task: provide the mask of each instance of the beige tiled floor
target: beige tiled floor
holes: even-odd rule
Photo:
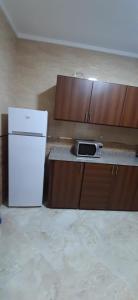
[[[130,212],[76,211],[78,210],[51,210],[44,207],[40,208],[20,209],[2,207],[2,211],[3,223],[0,227],[0,300],[87,300],[138,300],[138,213]]]

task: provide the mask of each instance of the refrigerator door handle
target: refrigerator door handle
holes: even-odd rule
[[[27,132],[13,131],[12,132],[13,135],[27,136],[41,137],[43,137],[43,134],[41,133]]]

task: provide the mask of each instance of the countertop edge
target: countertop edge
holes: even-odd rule
[[[113,149],[109,149],[111,148],[104,149],[103,154],[101,158],[91,158],[77,157],[73,154],[71,153],[70,148],[71,147],[65,147],[61,146],[63,147],[55,147],[51,148],[48,158],[50,160],[67,161],[79,163],[81,162],[84,163],[106,164],[128,166],[133,166],[138,167],[138,159],[135,155],[135,152],[133,151],[127,150]]]

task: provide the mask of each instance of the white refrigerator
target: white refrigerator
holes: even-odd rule
[[[9,196],[8,203],[10,207],[25,207],[42,206],[43,191],[44,171],[45,160],[47,131],[48,113],[47,111],[43,111],[27,109],[14,108],[10,107],[8,110],[8,148],[9,170]]]

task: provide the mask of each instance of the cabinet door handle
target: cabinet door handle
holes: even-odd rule
[[[115,166],[113,164],[112,171],[112,175],[114,175],[114,170]]]
[[[89,122],[91,118],[90,113],[89,111],[88,113],[88,120]]]
[[[81,175],[83,172],[83,168],[84,166],[82,162],[81,164],[80,171]]]
[[[88,112],[86,112],[85,115],[85,122],[87,122],[88,116]]]
[[[115,174],[117,177],[118,169],[118,165],[116,168],[116,172]]]

